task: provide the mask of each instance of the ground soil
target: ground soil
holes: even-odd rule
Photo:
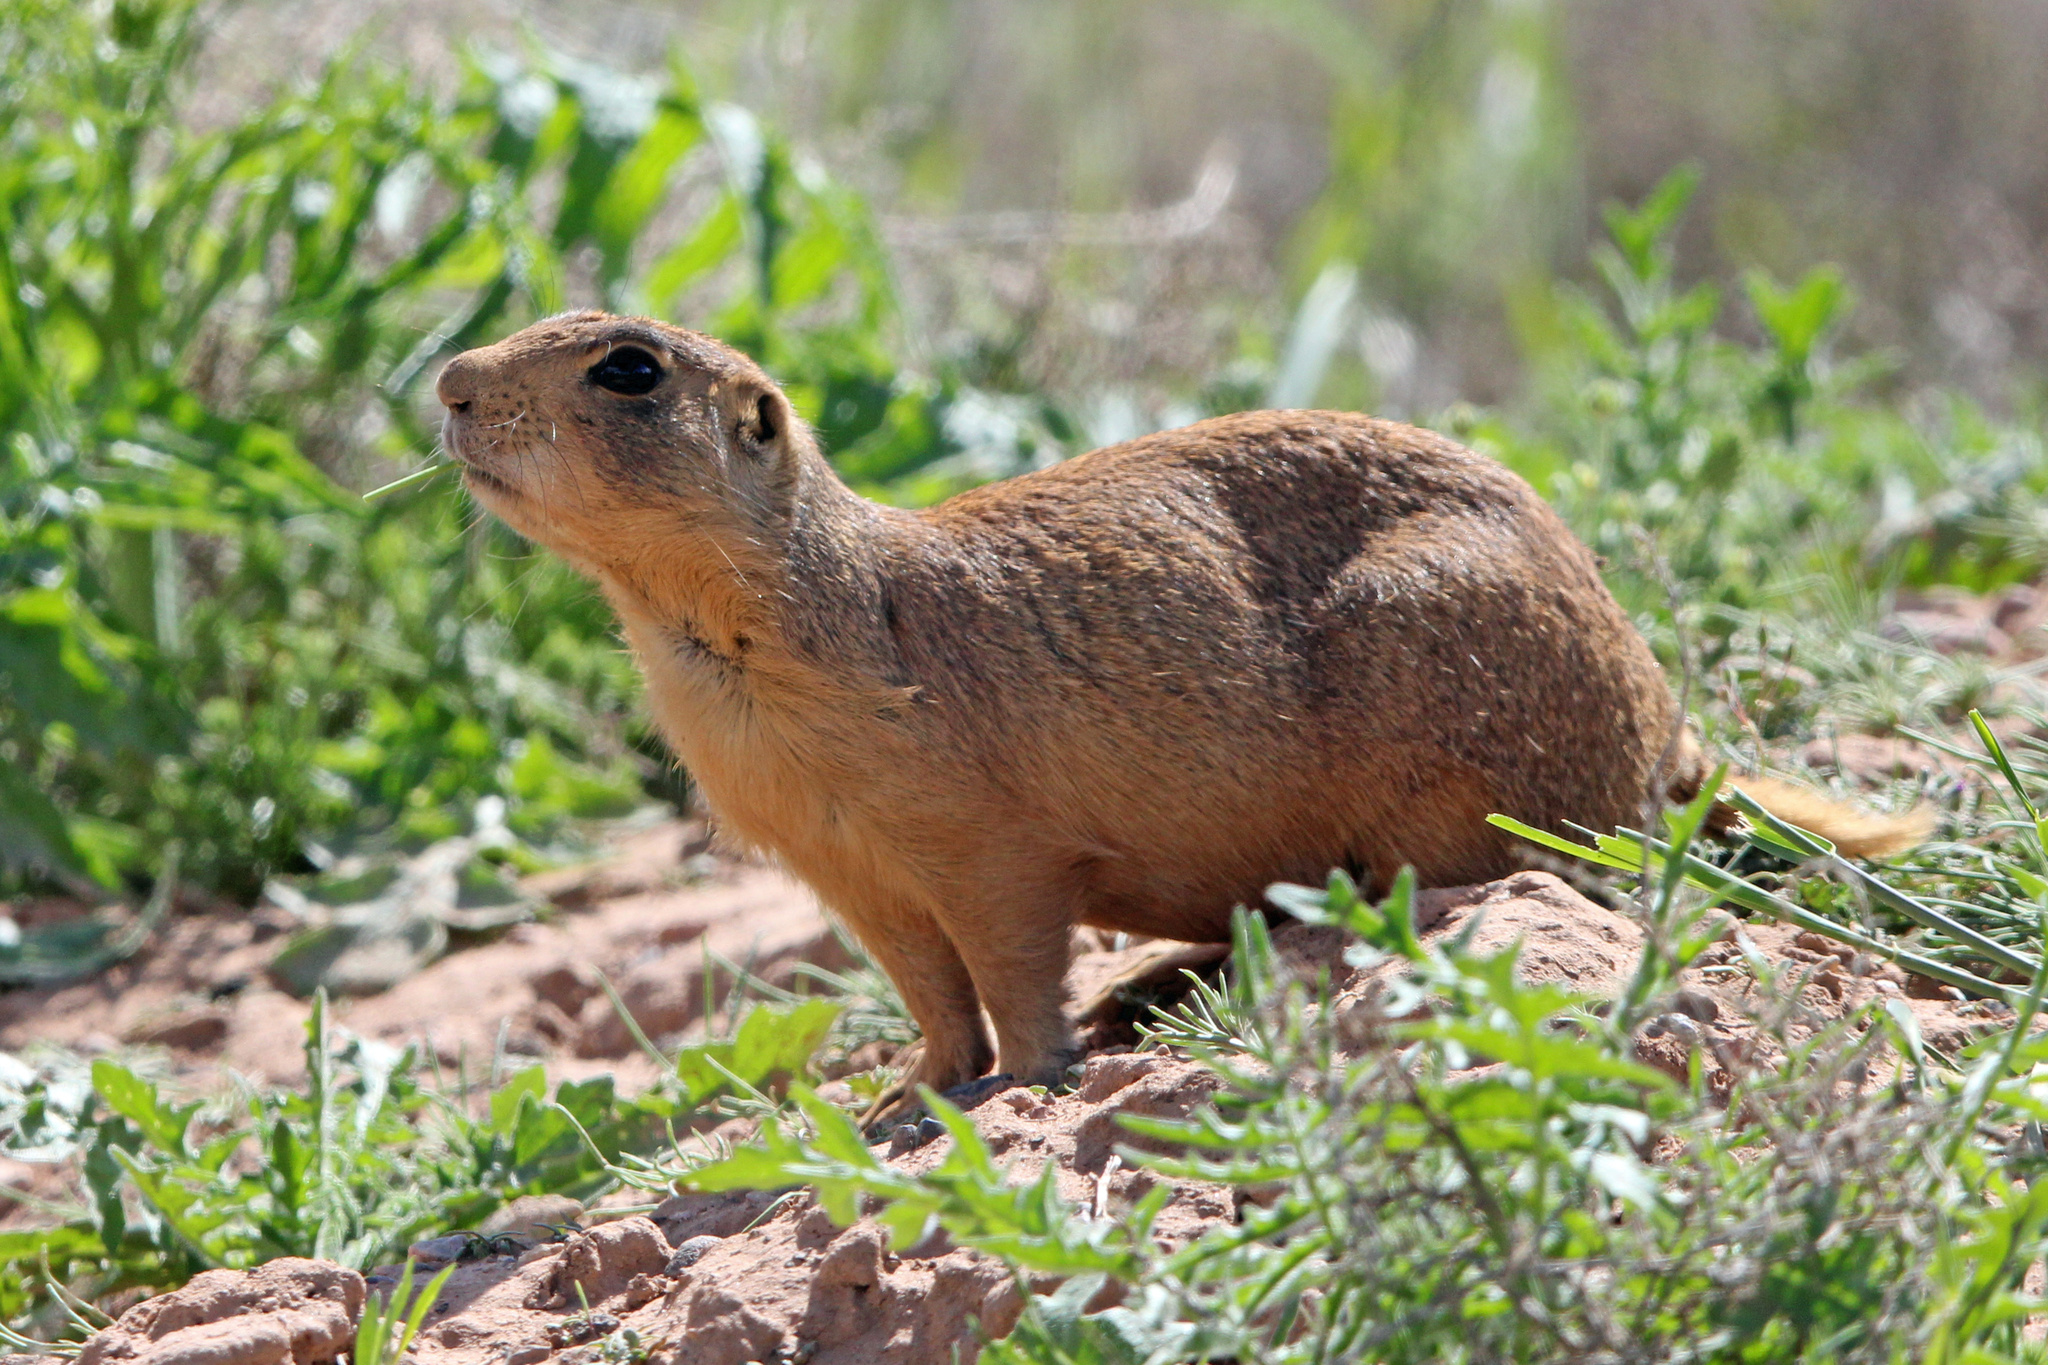
[[[807,1197],[762,1193],[675,1195],[647,1215],[516,1207],[482,1230],[517,1237],[512,1253],[461,1261],[430,1312],[414,1355],[424,1365],[601,1365],[600,1340],[628,1327],[656,1365],[730,1365],[771,1360],[814,1365],[942,1365],[1013,1323],[1022,1299],[1002,1265],[938,1237],[899,1249],[870,1221],[839,1228]],[[766,867],[703,857],[696,826],[673,821],[627,836],[608,859],[530,882],[555,908],[550,918],[454,953],[389,992],[337,1006],[341,1026],[395,1042],[419,1042],[451,1069],[538,1057],[564,1077],[610,1071],[632,1086],[652,1073],[595,981],[603,971],[653,1036],[683,1036],[702,1024],[707,947],[771,980],[790,981],[798,961],[843,966],[845,950],[802,887]],[[262,967],[278,936],[264,915],[244,911],[179,917],[135,960],[93,981],[0,996],[0,1049],[52,1043],[82,1051],[143,1049],[173,1081],[202,1090],[228,1069],[282,1085],[297,1079],[307,1005],[266,983]],[[1095,1050],[1069,1093],[999,1090],[971,1110],[985,1141],[1024,1180],[1053,1163],[1062,1195],[1088,1216],[1111,1216],[1161,1181],[1118,1156],[1135,1145],[1119,1114],[1185,1115],[1214,1092],[1214,1073],[1166,1052],[1136,1052],[1117,1000],[1152,998],[1180,973],[1219,961],[1215,946],[1108,942],[1091,933],[1078,942],[1073,994],[1098,1006],[1081,1024]],[[1750,922],[1710,952],[1642,1037],[1642,1058],[1682,1076],[1695,1053],[1712,1085],[1777,1059],[1761,1020],[1791,1017],[1795,1038],[1883,997],[1906,1001],[1930,1046],[1949,1051],[2009,1016],[1787,928]],[[132,1310],[89,1348],[95,1365],[310,1365],[333,1357],[366,1284],[338,1267],[286,1260],[249,1273],[218,1272]],[[1587,899],[1551,873],[1529,872],[1481,887],[1422,893],[1417,918],[1428,939],[1470,932],[1482,948],[1521,940],[1523,974],[1601,996],[1618,992],[1642,942],[1636,921]],[[1283,961],[1305,976],[1331,972],[1339,1018],[1381,1018],[1393,968],[1347,968],[1336,932],[1291,924],[1275,934]],[[1178,1244],[1236,1217],[1231,1190],[1175,1180],[1155,1235]],[[951,1139],[898,1132],[889,1160],[911,1172],[943,1161]],[[580,1218],[587,1230],[556,1242],[537,1226]],[[429,1266],[463,1244],[429,1239],[417,1254]],[[369,1290],[389,1289],[398,1266],[369,1274]]]

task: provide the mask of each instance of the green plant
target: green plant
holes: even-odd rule
[[[1842,856],[1826,841],[1785,823],[1737,789],[1723,797],[1749,820],[1744,855],[1701,857],[1682,840],[1624,829],[1607,836],[1579,830],[1586,842],[1534,829],[1509,817],[1493,816],[1491,822],[1541,846],[1611,869],[1665,880],[1680,878],[1726,904],[1810,930],[1974,995],[2019,1006],[2026,996],[2022,984],[2043,972],[2042,938],[2048,912],[2048,827],[2025,787],[2022,773],[2041,781],[2048,771],[2015,763],[1979,712],[1968,713],[1984,751],[1978,755],[1929,736],[1923,738],[2000,776],[2023,819],[1985,822],[1986,842],[1936,844],[1915,853],[1911,862],[1875,873]]]
[[[368,1295],[359,1320],[351,1365],[393,1365],[403,1360],[423,1321],[456,1268],[452,1263],[443,1269],[415,1296],[412,1288],[414,1261],[406,1259],[397,1284],[386,1296]]]
[[[79,1207],[58,1209],[59,1226],[0,1233],[0,1321],[43,1332],[78,1328],[61,1310],[66,1297],[89,1303],[130,1288],[168,1290],[204,1268],[250,1266],[283,1255],[321,1257],[363,1269],[397,1260],[418,1237],[474,1224],[513,1197],[544,1192],[589,1199],[628,1177],[646,1184],[650,1153],[666,1150],[670,1164],[686,1160],[677,1134],[729,1096],[759,1101],[803,1072],[838,1012],[829,1000],[753,1008],[738,1022],[732,1037],[683,1049],[664,1061],[664,1080],[637,1097],[621,1097],[609,1075],[551,1086],[540,1065],[515,1073],[486,1096],[435,1087],[414,1052],[339,1033],[328,1024],[324,996],[316,996],[305,1047],[307,1079],[302,1089],[259,1092],[237,1106],[172,1103],[147,1076],[107,1058],[42,1075],[0,1057],[0,1149],[43,1161],[75,1160],[82,1182]]]
[[[180,117],[206,31],[194,0],[80,6],[28,0],[0,28],[0,195],[11,231],[0,269],[0,876],[55,878],[92,897],[152,882],[175,843],[186,880],[246,899],[276,870],[307,870],[368,839],[411,846],[465,832],[479,797],[505,797],[515,833],[544,844],[571,818],[615,813],[678,787],[631,708],[638,684],[602,606],[574,577],[490,525],[467,529],[446,481],[427,480],[366,504],[350,490],[431,447],[417,392],[435,359],[583,297],[688,319],[749,348],[774,369],[857,483],[894,488],[960,448],[946,425],[959,385],[902,372],[888,350],[894,295],[861,203],[742,109],[701,99],[684,70],[643,81],[558,59],[476,54],[452,99],[352,53],[224,126],[199,129]]]
[[[1351,963],[1398,962],[1407,978],[1377,1005],[1355,1002],[1336,1018],[1328,991],[1278,974],[1261,919],[1240,915],[1232,983],[1159,1022],[1155,1038],[1174,1040],[1226,1082],[1214,1110],[1184,1121],[1125,1118],[1134,1131],[1184,1146],[1179,1158],[1124,1151],[1125,1160],[1165,1174],[1223,1182],[1245,1192],[1240,1224],[1166,1252],[1146,1235],[1163,1187],[1120,1220],[1088,1221],[1058,1199],[1049,1174],[1019,1185],[992,1161],[969,1120],[928,1096],[954,1143],[936,1170],[915,1176],[881,1164],[841,1113],[798,1091],[799,1117],[768,1124],[760,1145],[683,1175],[700,1189],[808,1183],[838,1220],[870,1209],[902,1244],[942,1227],[958,1242],[1004,1258],[1022,1278],[1070,1277],[1057,1291],[1030,1296],[1015,1332],[982,1348],[996,1361],[1349,1360],[1928,1360],[2021,1358],[2025,1267],[2048,1248],[2048,1200],[2034,1192],[2040,1157],[2001,1135],[2040,1108],[2028,1076],[2045,1046],[2030,1030],[2048,974],[2035,974],[2012,1027],[1981,1043],[1960,1075],[1930,1062],[1906,1011],[1879,1011],[1787,1048],[1782,1068],[1745,1075],[1725,1097],[1642,1066],[1634,1038],[1678,973],[1719,934],[1676,859],[1665,860],[1643,892],[1648,941],[1623,997],[1603,1012],[1555,987],[1523,984],[1513,948],[1491,955],[1417,936],[1407,878],[1375,907],[1337,875],[1326,890],[1276,889],[1285,909],[1352,934]],[[1667,846],[1684,849],[1706,816],[1713,792],[1672,818]],[[1087,1311],[1111,1278],[1124,1286],[1117,1306]],[[1871,1066],[1896,1066],[1888,1083],[1849,1083]]]

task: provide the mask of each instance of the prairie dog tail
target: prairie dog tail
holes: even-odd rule
[[[1844,857],[1879,858],[1895,855],[1928,840],[1935,826],[1934,811],[1924,806],[1902,814],[1886,814],[1863,811],[1802,786],[1772,777],[1730,777],[1729,782],[1778,818],[1830,841]]]

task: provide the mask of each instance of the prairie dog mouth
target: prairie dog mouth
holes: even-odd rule
[[[463,478],[474,490],[478,488],[507,497],[519,497],[519,491],[503,478],[486,467],[465,448],[465,439],[474,441],[474,434],[452,411],[444,419],[442,430],[442,444],[450,456],[462,466]]]

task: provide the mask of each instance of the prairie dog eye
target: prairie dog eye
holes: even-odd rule
[[[621,346],[614,349],[592,366],[587,373],[589,380],[598,387],[620,394],[634,396],[646,394],[659,384],[664,375],[661,365],[648,351],[634,346]]]

